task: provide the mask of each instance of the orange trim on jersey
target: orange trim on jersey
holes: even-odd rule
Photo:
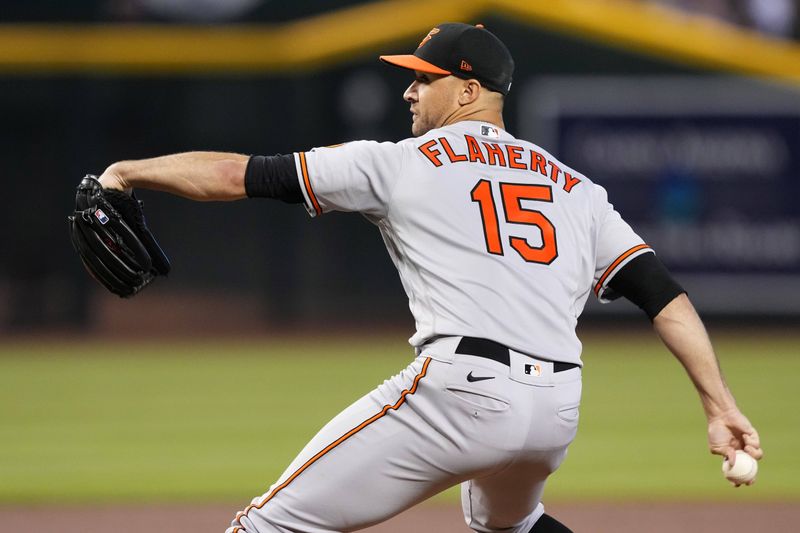
[[[640,244],[628,250],[622,254],[608,267],[600,278],[594,289],[595,295],[599,296],[600,291],[604,283],[614,269],[622,262],[631,255],[641,250],[650,249],[650,247],[646,244]]]
[[[386,404],[381,411],[352,429],[330,444],[311,458],[292,474],[289,478],[276,488],[258,505],[250,504],[244,511],[240,511],[236,516],[236,520],[240,525],[234,528],[233,533],[237,533],[241,526],[240,518],[246,516],[248,512],[254,508],[261,509],[268,502],[279,492],[287,486],[303,472],[322,457],[342,443],[369,425],[383,417],[391,410],[397,410],[405,401],[407,396],[415,393],[422,378],[426,376],[428,368],[432,358],[427,358],[424,363],[420,373],[416,375],[410,388],[403,391],[400,396],[399,400],[393,405]]]
[[[321,209],[314,194],[310,183],[309,174],[306,161],[305,152],[299,152],[299,155],[301,170],[303,177],[303,181],[310,200],[317,216],[321,215],[322,213]]]

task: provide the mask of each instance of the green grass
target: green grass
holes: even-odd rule
[[[344,339],[223,343],[41,344],[4,345],[0,350],[0,503],[51,501],[70,502],[247,500],[265,490],[318,428],[346,405],[407,364],[413,354],[400,339],[351,342]],[[761,431],[766,453],[756,486],[731,490],[719,474],[720,460],[706,452],[704,422],[696,395],[680,367],[653,338],[634,335],[629,338],[587,338],[585,345],[584,399],[578,436],[564,465],[552,479],[547,494],[549,500],[644,499],[800,500],[800,463],[793,454],[800,437],[796,380],[800,372],[800,343],[797,338],[769,339],[738,336],[716,342],[724,370],[742,408]]]
[[[587,343],[584,354],[586,365],[579,433],[562,468],[553,476],[547,495],[555,499],[719,500],[750,501],[755,498],[766,500],[798,500],[800,496],[800,464],[795,455],[800,435],[799,395],[796,378],[800,372],[800,338],[770,339],[736,335],[716,339],[715,343],[726,378],[741,408],[759,430],[765,452],[756,485],[735,490],[724,481],[720,472],[721,458],[707,453],[705,421],[697,395],[681,367],[655,339],[648,337],[608,339]]]

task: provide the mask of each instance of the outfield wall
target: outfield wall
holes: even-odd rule
[[[623,37],[588,27],[563,28],[563,21],[537,22],[524,13],[504,12],[476,11],[474,15],[504,38],[517,58],[517,73],[507,108],[507,129],[533,138],[607,187],[624,216],[631,218],[686,284],[701,310],[709,313],[798,317],[800,313],[800,238],[796,198],[800,181],[797,144],[800,138],[799,97],[792,83],[740,91],[748,106],[736,102],[725,112],[736,121],[708,123],[708,109],[696,109],[708,91],[706,83],[717,84],[716,95],[747,84],[732,78],[707,78],[735,67],[711,66],[710,53],[694,62],[667,50],[625,44]],[[264,67],[235,71],[116,71],[112,68],[3,68],[0,78],[0,152],[5,180],[14,187],[2,211],[0,229],[5,250],[0,261],[0,330],[15,331],[45,326],[72,327],[101,322],[128,303],[102,293],[83,271],[68,242],[65,219],[75,183],[87,172],[99,173],[111,161],[196,149],[230,150],[245,153],[282,153],[359,138],[395,140],[408,136],[409,116],[400,95],[409,82],[407,74],[378,64],[374,42],[364,49],[294,72]],[[312,222],[301,208],[263,201],[210,205],[143,192],[149,222],[174,261],[173,275],[149,290],[161,297],[200,302],[223,298],[242,318],[275,325],[332,322],[344,316],[358,324],[391,323],[406,325],[409,320],[404,293],[375,228],[359,216],[334,214]],[[614,171],[614,150],[642,150],[641,144],[625,143],[626,111],[618,107],[599,117],[597,109],[574,113],[575,102],[601,104],[602,84],[612,80],[635,87],[660,79],[681,80],[682,109],[672,108],[671,114],[695,125],[685,137],[672,136],[674,146],[703,151],[709,138],[725,129],[740,131],[700,173],[665,176],[665,165],[632,167],[626,176]],[[650,102],[652,113],[636,138],[650,137],[652,146],[676,128],[656,100]],[[563,139],[552,143],[539,126],[553,120],[552,102],[534,91],[566,84],[549,96],[573,90],[571,101],[561,100],[558,121]],[[742,141],[755,155],[775,164],[764,173],[749,159],[719,172]],[[406,52],[419,41],[412,30],[379,48],[384,52]],[[624,303],[588,310],[588,314],[624,316],[636,310]],[[751,189],[731,195],[749,183],[774,183],[777,194],[755,196]],[[587,123],[614,130],[617,141],[597,129],[586,138]],[[640,212],[655,198],[664,199],[657,214]],[[688,218],[690,227],[661,224]],[[586,142],[595,149],[586,160]],[[757,46],[746,39],[736,46]]]

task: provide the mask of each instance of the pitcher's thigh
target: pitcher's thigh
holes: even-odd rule
[[[293,532],[316,533],[358,530],[387,519],[445,488],[446,480],[437,469],[431,467],[425,454],[420,453],[430,443],[430,433],[425,430],[425,421],[411,405],[425,386],[423,378],[428,366],[414,365],[346,409],[325,426],[304,449],[270,490],[237,515],[229,531],[238,533]]]
[[[544,511],[541,500],[547,478],[560,466],[577,431],[581,387],[579,372],[559,375],[558,379],[563,381],[547,387],[529,387],[528,403],[514,412],[528,423],[523,445],[516,452],[514,459],[505,467],[486,476],[478,476],[462,484],[462,504],[466,522],[475,532],[492,533],[500,531],[512,533],[527,533]]]
[[[547,478],[558,466],[566,453],[566,446],[561,449],[529,454],[524,461],[515,462],[506,469],[492,475],[467,481],[461,484],[462,508],[467,525],[476,532],[485,533],[492,533],[501,531],[505,533],[527,533],[536,521],[544,512],[541,500]]]

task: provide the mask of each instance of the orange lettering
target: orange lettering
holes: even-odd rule
[[[480,146],[476,140],[476,139],[469,135],[465,135],[465,137],[467,144],[469,160],[471,162],[475,162],[479,161],[485,165],[486,161],[480,148]]]
[[[503,251],[499,228],[498,218],[496,210],[490,181],[483,179],[476,184],[471,193],[472,201],[479,203],[481,216],[484,228],[484,234],[487,251],[492,254],[499,255],[503,255]]]
[[[434,139],[429,141],[418,147],[422,154],[426,156],[433,164],[436,168],[444,164],[437,158],[442,153],[433,147],[438,141]]]
[[[532,150],[531,153],[531,170],[535,170],[539,172],[542,176],[547,176],[546,165],[546,159],[542,155],[537,152]]]
[[[558,175],[560,171],[560,169],[556,164],[551,161],[547,161],[549,162],[547,163],[551,165],[551,170],[550,179],[555,183],[557,183],[558,179]]]
[[[459,162],[467,160],[467,156],[463,154],[455,154],[447,139],[443,137],[438,139],[451,163]]]
[[[551,264],[558,256],[556,236],[556,231],[551,221],[541,212],[521,205],[521,200],[532,200],[546,202],[553,202],[551,186],[541,185],[529,185],[502,183],[501,189],[506,220],[512,223],[530,225],[538,227],[541,232],[542,246],[532,246],[525,238],[513,236],[508,237],[510,244],[526,261],[543,264]]]
[[[571,192],[572,188],[576,185],[581,182],[581,180],[572,176],[569,172],[565,172],[565,183],[562,189],[568,193]]]
[[[516,169],[521,169],[526,170],[527,166],[523,163],[519,163],[522,156],[523,148],[519,146],[507,145],[506,148],[508,155],[508,162],[510,167]]]
[[[505,157],[503,152],[499,145],[495,143],[487,143],[483,143],[486,149],[488,158],[488,164],[495,166],[499,164],[501,166],[506,166]]]

